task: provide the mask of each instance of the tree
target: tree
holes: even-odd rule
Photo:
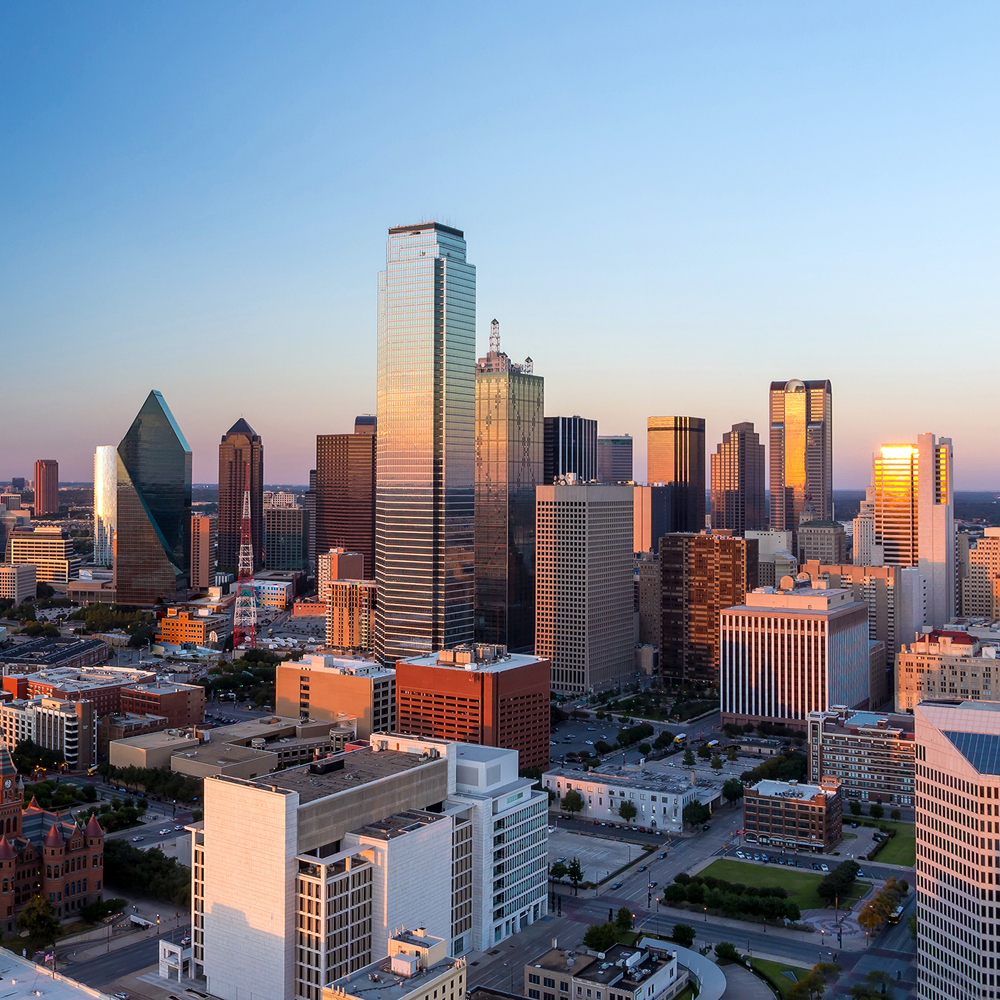
[[[597,952],[605,952],[618,943],[618,932],[614,924],[609,921],[602,924],[590,925],[584,935],[583,942],[585,946]]]
[[[617,912],[615,920],[615,925],[619,932],[630,931],[633,927],[633,914],[628,906],[621,906]]]
[[[696,800],[689,803],[684,807],[682,815],[684,823],[692,826],[696,826],[704,823],[710,818],[711,814],[710,808]]]
[[[862,808],[860,802],[857,800],[851,800],[850,805],[850,811],[853,816],[860,816],[862,813]]]
[[[904,879],[900,879],[897,884],[899,892],[903,896],[908,895],[910,887],[908,881]]]
[[[897,822],[901,820],[901,812],[898,808],[894,808],[890,813],[890,817],[892,820]]]
[[[722,791],[723,796],[729,803],[734,803],[743,797],[744,791],[742,782],[739,779],[731,778],[724,783]]]
[[[30,937],[43,944],[48,944],[54,942],[59,932],[61,926],[59,920],[55,917],[51,900],[41,895],[36,895],[31,898],[19,915],[17,921],[19,929],[28,931]]]
[[[614,748],[604,741],[598,741],[595,746],[595,751],[602,756],[606,755],[612,752]]]
[[[882,805],[876,802],[871,805],[869,811],[871,817],[876,820],[880,820],[884,815],[884,809]]]
[[[575,894],[578,895],[578,890],[579,884],[583,879],[583,872],[581,864],[578,858],[574,857],[567,867],[567,873],[570,880],[574,887]]]
[[[694,754],[691,748],[687,748],[684,753],[683,760],[683,764],[689,767],[695,765],[695,759]]]
[[[869,933],[873,933],[882,926],[886,919],[886,915],[875,899],[866,903],[862,908],[857,917],[859,925]]]
[[[687,889],[682,885],[677,883],[673,883],[665,888],[663,896],[663,903],[672,904],[684,902],[687,897]]]
[[[738,751],[736,745],[730,745],[726,751],[726,757],[729,762],[735,762],[738,758]]]
[[[644,743],[640,743],[638,748],[640,753],[644,756],[648,756],[651,751],[651,747],[649,743],[642,742]]]
[[[721,770],[723,766],[723,762],[721,758],[718,754],[714,754],[711,759],[711,766],[715,771]]]
[[[570,813],[577,813],[583,810],[584,806],[584,801],[582,796],[576,789],[570,789],[563,798],[561,804],[563,811]]]
[[[858,998],[876,998],[890,1000],[895,996],[892,986],[894,981],[889,973],[880,969],[876,969],[869,972],[862,983],[855,984],[850,988],[849,995]]]
[[[557,861],[550,866],[550,877],[553,879],[563,879],[568,873],[568,867],[561,861]]]
[[[908,921],[908,927],[910,931],[912,940],[917,941],[917,919],[916,914],[912,914]]]
[[[734,944],[727,941],[717,943],[714,949],[717,959],[724,960],[737,963],[741,963],[743,960],[742,956]]]
[[[707,744],[702,744],[697,751],[698,757],[705,760],[709,759],[712,755],[711,749],[709,748]]]
[[[627,800],[621,802],[618,811],[618,815],[627,823],[632,821],[637,816],[637,810],[634,804]]]
[[[681,923],[674,925],[672,936],[673,940],[682,947],[690,948],[695,939],[695,930],[689,925]]]

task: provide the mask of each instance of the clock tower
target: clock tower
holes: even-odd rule
[[[23,790],[6,744],[0,741],[0,834],[10,839],[21,836],[21,820],[23,800]]]

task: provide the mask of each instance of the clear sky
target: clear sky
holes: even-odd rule
[[[770,379],[829,377],[834,387],[835,488],[863,487],[874,447],[929,431],[954,438],[958,489],[1000,488],[997,430],[998,255],[998,4],[894,2],[567,4],[151,2],[4,2],[0,3],[0,479],[31,474],[35,457],[57,458],[63,480],[91,479],[94,446],[119,442],[150,388],[161,389],[194,450],[194,481],[216,481],[218,438],[242,413],[264,438],[266,481],[304,483],[314,462],[315,434],[351,430],[354,414],[375,409],[376,284],[388,226],[436,218],[464,229],[478,274],[478,331],[482,351],[495,315],[511,357],[531,356],[546,381],[546,412],[598,417],[601,431],[636,436],[636,475],[645,473],[645,418],[652,413],[704,416],[712,449],[733,421],[752,420],[765,432]]]

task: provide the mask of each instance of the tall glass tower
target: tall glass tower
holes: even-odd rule
[[[711,479],[711,516],[713,528],[728,529],[742,537],[747,530],[757,530],[765,528],[765,447],[760,441],[752,422],[742,422],[733,425],[731,430],[725,433],[715,453],[711,455],[710,475]]]
[[[703,418],[680,416],[652,416],[647,419],[647,479],[650,484],[664,483],[669,488],[671,521],[670,532],[701,532],[705,526],[706,491],[705,486],[705,422]]]
[[[114,445],[96,447],[94,461],[94,551],[93,560],[96,565],[105,566],[113,566],[114,550],[114,534],[116,529],[117,495],[117,462],[116,449]]]
[[[192,482],[192,453],[184,437],[160,392],[152,390],[117,449],[117,534],[115,572],[118,605],[151,606],[162,602],[186,598],[189,582]]]
[[[474,604],[475,267],[467,262],[464,233],[437,222],[389,229],[386,268],[379,274],[378,299],[376,554],[377,596],[375,654],[385,663],[470,641],[473,637]]]

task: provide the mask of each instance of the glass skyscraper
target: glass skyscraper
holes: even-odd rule
[[[535,487],[543,483],[544,412],[544,379],[533,374],[533,362],[514,363],[499,348],[499,326],[494,319],[490,353],[476,365],[475,486],[475,533],[476,639],[507,646],[513,651],[532,651],[534,644],[535,616]]]
[[[743,536],[747,530],[757,530],[765,528],[765,449],[751,421],[733,424],[732,430],[725,432],[715,453],[711,455],[710,475],[711,481],[711,516],[713,528],[732,530],[736,535]]]
[[[94,461],[94,549],[93,560],[96,565],[105,566],[113,566],[114,550],[114,533],[116,529],[117,495],[117,462],[116,449],[114,445],[96,447]]]
[[[189,580],[192,485],[192,453],[184,437],[160,392],[152,390],[117,449],[117,536],[115,570],[118,605],[150,606],[187,597]]]
[[[647,419],[647,479],[650,485],[662,483],[670,489],[671,532],[701,532],[705,526],[706,491],[705,462],[705,422],[703,418],[680,416],[654,416]]]
[[[254,570],[264,566],[264,536],[263,491],[264,463],[262,440],[244,418],[240,418],[222,437],[219,448],[218,554],[218,566],[220,570],[236,573],[238,569],[244,494],[249,487]],[[245,481],[249,466],[249,484]]]
[[[466,261],[464,233],[436,222],[389,229],[385,270],[379,273],[378,300],[376,554],[377,595],[375,653],[383,662],[424,654],[473,640],[474,607],[475,268]]]

